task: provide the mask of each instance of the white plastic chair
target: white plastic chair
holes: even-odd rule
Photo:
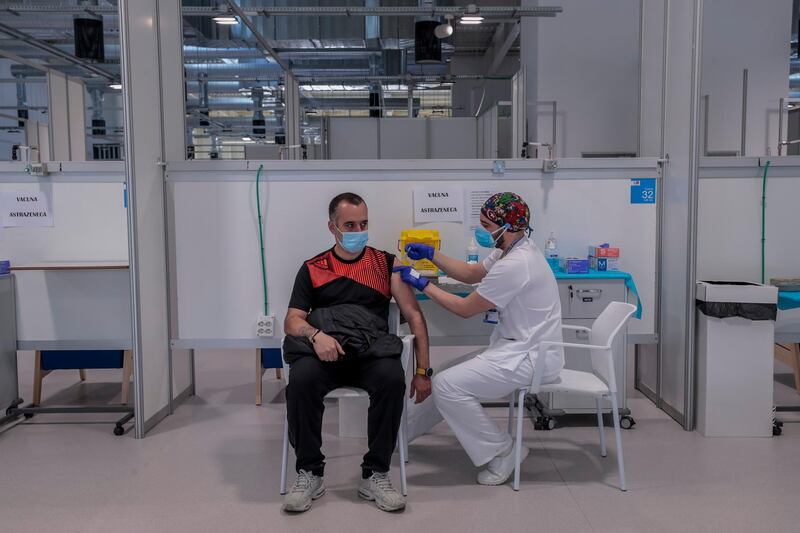
[[[601,452],[602,457],[607,457],[604,433],[602,400],[607,398],[611,400],[621,490],[626,492],[626,487],[619,415],[617,386],[613,361],[613,345],[617,336],[632,314],[636,311],[636,307],[628,303],[611,302],[593,323],[592,328],[564,325],[565,330],[581,331],[589,334],[590,344],[583,344],[546,341],[539,344],[541,354],[550,347],[576,348],[585,350],[591,357],[593,373],[566,369],[562,370],[558,379],[552,383],[542,384],[541,379],[544,357],[538,358],[535,363],[533,381],[530,387],[518,389],[511,398],[509,409],[509,434],[512,428],[511,418],[514,407],[514,395],[517,399],[515,451],[515,471],[513,485],[515,491],[519,491],[521,450],[522,445],[524,397],[529,391],[533,394],[552,393],[565,393],[595,397]]]
[[[403,496],[407,495],[406,465],[408,461],[407,424],[407,415],[406,410],[407,400],[404,395],[403,402],[403,411],[399,430],[397,447],[400,455],[400,462],[401,492]],[[288,432],[288,414],[285,418],[282,455],[280,486],[280,495],[286,494],[288,463],[289,437]],[[409,364],[412,358],[414,335],[407,335],[402,337],[403,349],[401,356],[401,363],[408,386]],[[362,389],[355,387],[340,387],[332,391],[325,396],[326,399],[336,399],[358,397],[368,397],[368,393]],[[289,386],[290,368],[284,360],[283,364],[285,385]]]

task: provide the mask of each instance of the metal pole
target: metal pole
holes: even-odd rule
[[[778,156],[782,156],[783,140],[783,115],[785,103],[785,98],[779,98],[778,123],[779,132],[778,137]]]
[[[691,88],[691,107],[690,113],[691,121],[689,145],[690,175],[688,241],[686,292],[686,341],[684,349],[685,357],[684,401],[684,429],[690,431],[694,429],[695,409],[695,302],[697,263],[697,235],[699,176],[698,138],[699,120],[697,109],[700,99],[701,66],[702,54],[703,0],[697,0],[694,10],[693,50],[694,54],[692,67]]]
[[[709,118],[709,107],[710,95],[703,95],[704,105],[704,121],[703,132],[704,136],[703,143],[703,148],[702,152],[704,157],[708,156],[708,140]]]
[[[556,149],[557,131],[557,101],[554,100],[552,103],[552,111],[553,115],[552,124],[552,130],[551,153],[551,158],[557,157]]]
[[[748,79],[749,69],[743,69],[742,94],[742,105],[741,128],[741,132],[740,157],[746,157],[746,139],[747,117],[747,107],[748,85]]]
[[[407,85],[407,97],[408,99],[407,104],[408,118],[413,118],[413,90],[414,84],[410,79]]]
[[[119,4],[120,24],[121,65],[123,89],[123,114],[125,137],[124,137],[127,198],[129,266],[131,289],[131,315],[132,347],[134,363],[134,388],[135,438],[143,438],[145,433],[143,371],[140,303],[139,294],[139,262],[136,206],[137,200],[135,183],[136,179],[134,155],[133,108],[133,99],[131,94],[130,37],[131,30],[128,18],[130,0],[121,0]]]

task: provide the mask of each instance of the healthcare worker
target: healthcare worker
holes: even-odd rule
[[[505,192],[493,195],[483,205],[480,216],[480,225],[475,231],[475,240],[483,247],[494,249],[482,263],[471,264],[445,256],[430,246],[419,244],[407,244],[406,253],[412,260],[428,259],[452,278],[467,284],[479,284],[474,292],[463,298],[440,289],[409,267],[396,268],[403,281],[423,292],[432,300],[463,319],[482,314],[486,323],[495,324],[489,346],[477,356],[438,372],[433,377],[434,406],[419,405],[416,412],[409,412],[410,434],[422,433],[444,417],[475,466],[486,466],[478,473],[477,482],[484,485],[500,485],[508,480],[514,469],[513,441],[510,435],[498,427],[481,405],[480,400],[506,399],[515,389],[531,385],[535,360],[544,357],[543,384],[555,380],[564,366],[563,350],[553,347],[544,352],[539,349],[541,341],[562,341],[560,300],[554,275],[543,254],[528,237],[531,211],[521,197],[513,193]],[[530,451],[526,448],[521,451],[523,460]],[[428,426],[420,429],[420,421]]]

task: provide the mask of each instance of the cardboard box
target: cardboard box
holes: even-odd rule
[[[590,269],[598,271],[619,271],[620,267],[619,258],[615,258],[597,257],[592,256],[589,258],[590,264]]]
[[[573,258],[562,258],[560,261],[560,270],[565,273],[572,274],[587,274],[589,271],[589,259]]]
[[[593,257],[616,258],[620,258],[620,249],[615,247],[590,246],[589,249],[588,256]]]

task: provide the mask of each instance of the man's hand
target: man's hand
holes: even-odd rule
[[[410,267],[406,266],[394,267],[392,272],[400,273],[401,280],[407,284],[408,284],[420,291],[423,291],[428,284],[429,280]]]
[[[417,404],[421,403],[431,395],[431,379],[425,376],[415,375],[412,380],[410,388],[410,398],[416,397],[415,403]]]
[[[312,342],[316,354],[321,361],[330,362],[334,362],[338,360],[340,355],[345,355],[345,353],[341,346],[336,339],[320,331],[314,338]]]
[[[419,260],[426,259],[432,261],[436,250],[431,246],[419,243],[411,243],[405,246],[406,253],[411,260]]]

